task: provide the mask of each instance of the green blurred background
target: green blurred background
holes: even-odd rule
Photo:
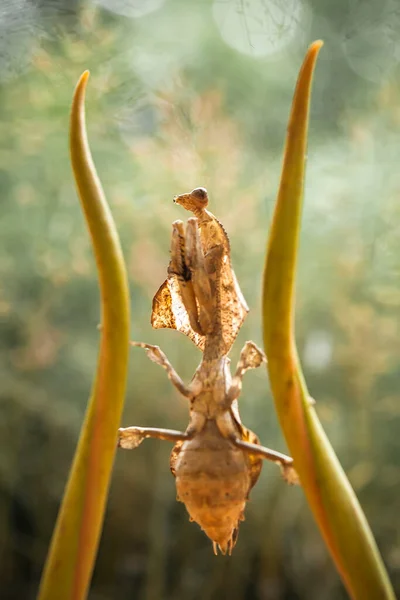
[[[92,150],[124,247],[132,295],[132,338],[160,345],[183,378],[189,381],[201,357],[189,340],[175,331],[151,331],[151,298],[165,277],[172,220],[189,216],[171,202],[174,195],[202,185],[209,190],[211,210],[222,220],[231,238],[233,265],[251,310],[231,355],[234,363],[245,339],[261,344],[260,287],[267,235],[276,193],[289,108],[297,74],[308,44],[317,38],[326,40],[317,65],[312,103],[306,191],[297,293],[297,338],[305,374],[320,417],[363,506],[395,586],[400,592],[400,164],[400,4],[394,0],[213,0],[1,0],[0,13],[0,598],[10,600],[34,598],[88,397],[98,350],[99,298],[95,266],[73,182],[68,153],[68,112],[75,83],[84,69],[92,71],[87,94],[88,129]],[[251,497],[233,557],[213,557],[211,543],[175,500],[174,480],[169,471],[169,443],[149,440],[135,452],[118,451],[97,565],[90,594],[90,600],[126,599],[339,600],[347,597],[300,490],[286,486],[273,465],[266,464]],[[170,385],[163,370],[149,362],[142,350],[132,348],[129,384],[123,423],[183,429],[187,423],[187,404]],[[265,445],[285,452],[285,444],[278,427],[265,369],[247,374],[240,403],[244,424],[256,431]]]

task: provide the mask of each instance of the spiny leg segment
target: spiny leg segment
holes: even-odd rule
[[[235,437],[236,438],[231,438],[232,443],[237,447],[251,455],[260,457],[279,465],[283,476],[286,482],[290,484],[299,484],[299,477],[293,465],[293,459],[285,454],[275,451],[263,446],[249,442],[247,442]]]
[[[134,427],[120,428],[118,431],[118,446],[125,449],[135,449],[141,444],[144,439],[149,438],[154,438],[174,442],[190,440],[193,436],[193,433],[187,433],[175,430],[164,429],[160,428],[140,427],[132,426]]]
[[[147,438],[154,438],[174,442],[190,440],[196,432],[196,428],[201,424],[194,422],[192,428],[190,425],[186,432],[161,428],[143,427],[135,426],[118,429],[118,446],[125,449],[135,449]],[[151,361],[163,367],[166,371],[169,379],[180,393],[187,398],[191,398],[193,394],[189,388],[184,383],[171,364],[162,350],[157,346],[140,342],[131,341],[130,344],[135,347],[144,348]]]
[[[168,377],[172,383],[181,394],[188,398],[192,398],[193,394],[189,387],[186,386],[174,368],[171,364],[162,350],[157,346],[140,342],[131,341],[130,344],[135,347],[145,348],[147,355],[151,361],[159,365],[165,369]]]
[[[228,393],[227,402],[231,403],[239,397],[242,389],[242,383],[243,377],[247,370],[257,368],[264,362],[266,362],[266,358],[264,353],[253,341],[247,341],[244,346],[241,352],[235,373],[232,379],[232,383]]]

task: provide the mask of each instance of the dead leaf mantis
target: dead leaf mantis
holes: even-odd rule
[[[167,279],[154,296],[151,321],[154,328],[172,328],[185,333],[203,352],[203,358],[189,385],[184,383],[159,347],[132,341],[132,345],[144,348],[152,361],[163,367],[172,383],[190,402],[190,421],[185,432],[156,428],[132,427],[119,429],[119,446],[128,449],[136,448],[145,438],[151,437],[175,442],[169,463],[176,482],[178,499],[184,503],[192,520],[196,521],[212,541],[215,554],[219,546],[222,553],[231,553],[237,539],[239,522],[244,519],[244,510],[250,491],[259,477],[263,458],[280,465],[285,479],[291,483],[298,482],[291,457],[261,446],[257,436],[241,424],[238,408],[238,399],[241,392],[243,376],[247,370],[259,367],[265,360],[264,354],[253,342],[247,341],[242,351],[232,379],[228,354],[248,311],[247,306],[231,266],[229,239],[221,223],[207,210],[208,196],[205,188],[196,188],[192,192],[176,196],[173,200],[196,215],[187,221],[186,230],[182,221],[174,221],[172,228],[171,253]]]

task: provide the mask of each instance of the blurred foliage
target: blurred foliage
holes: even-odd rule
[[[0,173],[1,191],[0,248],[0,531],[0,596],[8,600],[34,597],[82,419],[96,361],[98,342],[99,300],[95,268],[71,174],[67,136],[70,98],[77,78],[86,67],[92,71],[87,103],[88,130],[93,154],[122,239],[130,276],[134,339],[160,344],[182,377],[190,380],[200,358],[187,339],[171,331],[152,331],[149,322],[151,299],[164,277],[168,259],[171,221],[188,216],[170,201],[174,195],[203,184],[209,191],[212,211],[222,220],[231,238],[233,264],[251,311],[231,355],[234,362],[246,338],[261,343],[260,285],[266,238],[278,181],[285,129],[297,71],[309,41],[318,38],[326,40],[315,77],[298,287],[297,336],[310,392],[319,399],[317,411],[360,499],[396,588],[400,593],[400,528],[397,512],[400,481],[400,247],[400,173],[398,167],[400,119],[400,11],[392,0],[302,2],[299,10],[283,0],[128,1],[6,0],[0,7]],[[102,542],[90,598],[188,599],[224,597],[269,600],[312,598],[331,600],[346,596],[300,491],[288,488],[267,464],[254,491],[233,557],[214,557],[207,537],[188,521],[184,506],[175,502],[174,482],[168,468],[169,445],[148,440],[136,453],[118,453]],[[175,393],[161,369],[151,364],[139,350],[132,350],[131,378],[123,423],[183,428],[187,421],[187,405]],[[266,445],[285,451],[270,397],[265,397],[266,373],[248,374],[241,404],[244,423],[256,431]]]

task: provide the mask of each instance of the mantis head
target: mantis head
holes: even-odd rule
[[[199,211],[201,211],[207,207],[208,203],[208,194],[206,188],[200,187],[192,190],[191,192],[179,195],[174,197],[174,202],[180,205],[187,210],[194,212],[195,214]]]

